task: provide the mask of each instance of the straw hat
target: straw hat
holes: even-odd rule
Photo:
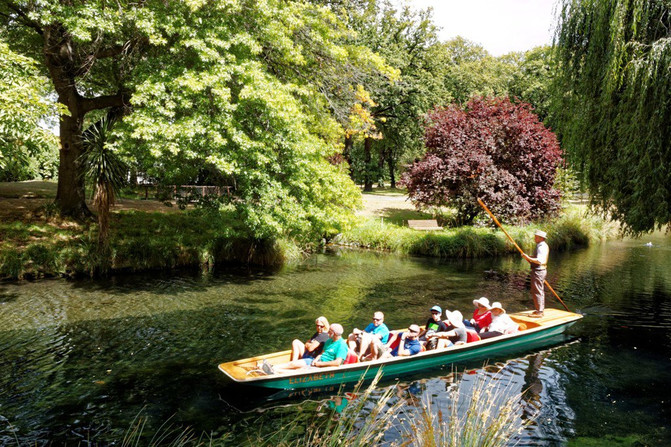
[[[473,305],[477,307],[478,305],[482,305],[484,307],[488,309],[490,308],[490,304],[488,298],[484,297],[481,297],[481,298],[474,300],[473,301]]]
[[[534,234],[537,236],[541,237],[545,239],[547,237],[547,233],[541,230],[536,230]]]

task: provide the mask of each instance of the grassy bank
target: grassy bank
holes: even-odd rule
[[[341,244],[405,254],[446,258],[499,256],[518,252],[514,246],[498,228],[486,227],[468,227],[446,228],[440,231],[420,231],[404,227],[398,219],[387,219],[376,217],[362,217],[359,224],[351,230],[339,236],[334,242]],[[533,234],[534,230],[541,228],[548,233],[548,244],[556,251],[568,250],[616,236],[618,231],[617,226],[599,217],[587,214],[584,207],[572,205],[559,218],[526,226],[506,226],[506,230],[524,251],[531,251],[535,245]]]
[[[234,219],[225,213],[195,210],[181,213],[169,213],[130,211],[114,213],[111,217],[110,259],[102,260],[97,249],[96,224],[83,224],[56,219],[38,218],[27,220],[1,221],[0,226],[0,278],[7,279],[35,278],[53,276],[96,275],[105,264],[110,271],[134,271],[185,268],[209,269],[218,264],[232,262],[251,263],[261,265],[277,265],[298,257],[301,253],[292,242],[254,240],[238,236],[244,233],[238,228]]]

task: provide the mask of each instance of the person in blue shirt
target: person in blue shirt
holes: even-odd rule
[[[420,329],[418,325],[414,324],[409,326],[407,331],[402,333],[399,345],[390,352],[390,356],[412,356],[421,352],[421,344],[418,339]]]
[[[378,311],[374,313],[372,322],[362,331],[355,328],[352,333],[348,336],[348,346],[355,352],[359,354],[359,361],[375,359],[379,358],[383,351],[383,347],[387,342],[389,338],[389,329],[384,323],[384,314]]]

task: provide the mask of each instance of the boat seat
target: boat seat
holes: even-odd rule
[[[480,336],[479,335],[475,330],[471,330],[467,329],[466,331],[467,335],[467,343],[481,340]]]
[[[347,358],[345,360],[343,364],[350,364],[357,363],[359,360],[357,355],[350,349],[348,352]]]

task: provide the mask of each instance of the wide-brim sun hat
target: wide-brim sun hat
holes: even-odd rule
[[[500,302],[495,302],[491,305],[490,310],[497,309],[499,309],[503,311],[504,314],[506,312],[504,308],[502,306]]]
[[[544,231],[540,230],[536,230],[534,234],[536,235],[534,236],[538,236],[543,238],[547,238],[547,233]]]
[[[464,325],[463,320],[463,316],[461,312],[457,310],[452,312],[446,311],[446,314],[447,318],[451,325],[456,327],[460,327]]]
[[[490,304],[488,298],[485,297],[481,297],[481,298],[473,300],[473,305],[476,306],[481,305],[488,309],[490,308]]]

